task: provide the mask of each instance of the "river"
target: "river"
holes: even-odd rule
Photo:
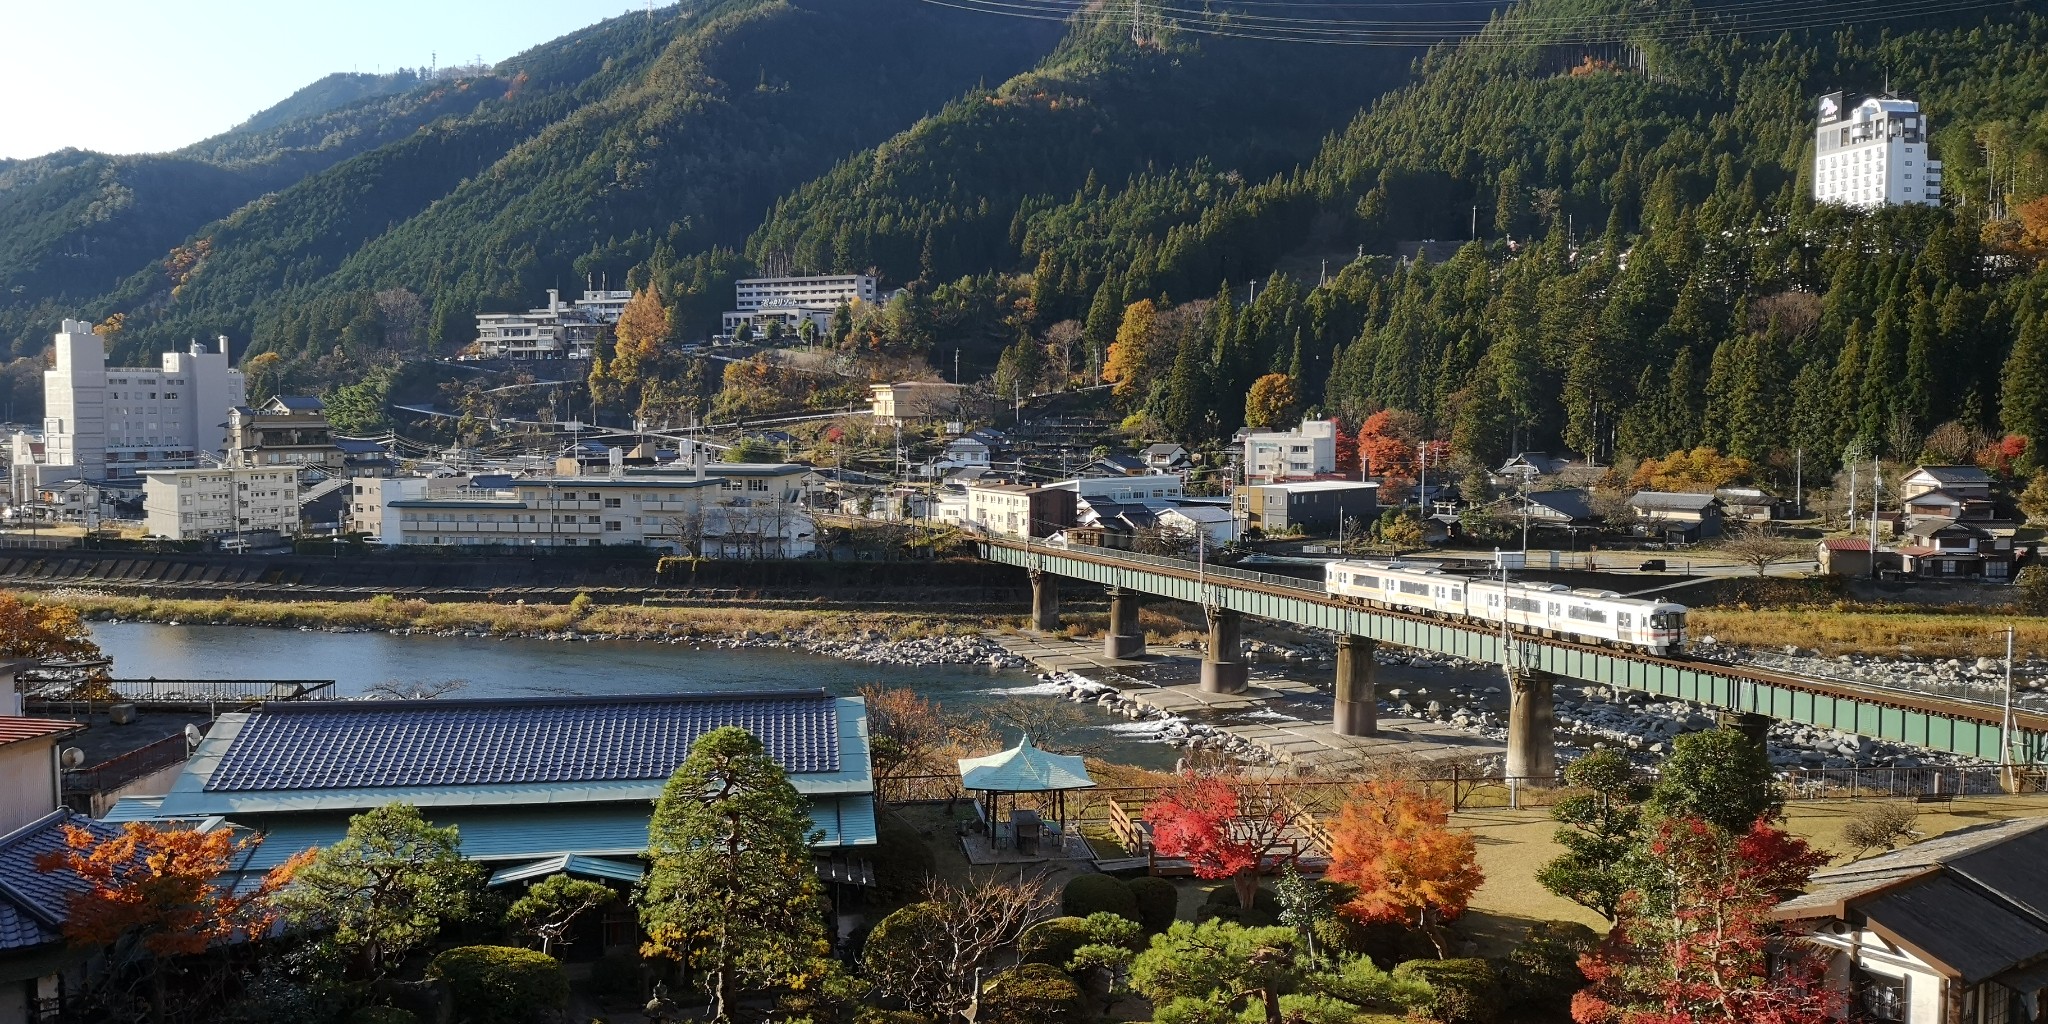
[[[93,638],[112,660],[117,678],[210,679],[334,679],[340,696],[359,696],[378,683],[464,683],[452,696],[479,697],[820,688],[847,695],[869,682],[912,688],[950,709],[985,716],[1010,700],[1051,700],[1030,673],[971,666],[918,667],[873,665],[775,649],[726,649],[626,641],[560,641],[332,632],[281,628],[90,621]],[[1074,706],[1080,725],[1062,738],[1068,743],[1122,763],[1170,769],[1180,753],[1174,746],[1131,738],[1128,723],[1089,704]]]

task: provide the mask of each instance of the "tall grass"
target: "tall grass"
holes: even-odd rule
[[[1694,608],[1689,614],[1688,630],[1694,639],[1712,635],[1717,641],[1767,649],[1794,645],[1830,655],[1857,653],[1958,658],[2003,655],[2005,628],[2016,627],[2015,648],[2020,657],[2048,654],[2048,620],[2015,614],[1980,611],[1933,612],[1925,610],[1777,609]]]

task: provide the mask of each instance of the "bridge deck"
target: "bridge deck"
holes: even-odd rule
[[[980,545],[984,559],[1299,626],[1367,637],[1386,643],[1479,662],[1502,663],[1504,650],[1518,665],[1568,678],[1640,691],[1730,711],[1753,713],[1996,762],[2037,763],[2048,761],[2048,714],[2015,711],[2009,760],[2001,750],[2003,709],[1995,704],[1878,685],[1798,676],[1741,666],[1590,645],[1518,633],[1504,640],[1496,625],[1372,607],[1326,594],[1318,582],[1103,549],[1057,549],[986,539]]]

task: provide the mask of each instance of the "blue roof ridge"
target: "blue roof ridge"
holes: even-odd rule
[[[416,699],[390,698],[370,700],[355,699],[269,702],[259,709],[258,714],[273,715],[282,713],[305,714],[325,712],[357,712],[367,709],[409,709],[517,707],[560,705],[580,706],[621,704],[720,701],[785,700],[801,698],[829,699],[831,695],[823,687],[782,690],[724,691],[693,691],[584,695],[545,695],[518,697],[485,697]]]

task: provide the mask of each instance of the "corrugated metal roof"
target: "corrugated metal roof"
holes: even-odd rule
[[[1038,748],[1025,735],[1017,746],[997,754],[958,760],[964,789],[1003,792],[1041,792],[1093,788],[1096,784],[1088,774],[1082,757],[1049,753]]]
[[[756,694],[685,694],[484,700],[306,702],[273,704],[251,713],[208,776],[204,788],[211,792],[604,782],[666,779],[699,736],[717,727],[737,724],[760,738],[773,758],[791,773],[834,772],[840,763],[838,716],[834,700],[821,691]]]
[[[59,736],[83,730],[86,726],[80,722],[40,718],[13,716],[0,716],[0,744],[10,743],[37,738]]]

